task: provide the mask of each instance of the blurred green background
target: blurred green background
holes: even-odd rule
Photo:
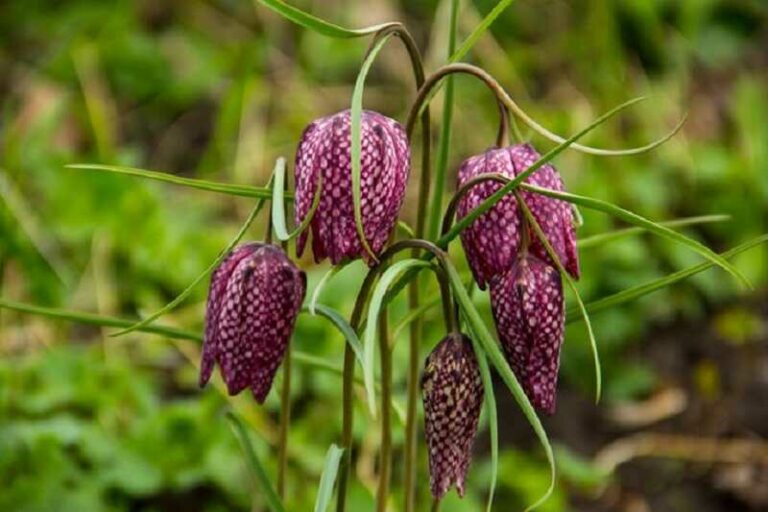
[[[4,0],[0,14],[0,295],[8,299],[132,318],[157,310],[190,283],[231,239],[253,205],[250,201],[126,177],[64,168],[65,164],[84,162],[128,165],[205,179],[262,185],[278,155],[292,159],[301,129],[313,119],[346,108],[367,42],[332,40],[303,30],[246,0],[113,0]],[[729,214],[732,220],[685,230],[720,252],[768,231],[768,8],[764,0],[519,0],[504,12],[467,58],[495,75],[525,110],[555,133],[570,135],[610,108],[640,94],[650,99],[589,135],[588,143],[603,147],[639,146],[665,133],[687,111],[690,117],[682,132],[658,150],[638,157],[604,158],[567,151],[555,161],[570,190],[614,202],[656,220],[713,213]],[[542,510],[704,511],[768,509],[768,248],[759,246],[734,260],[757,288],[741,291],[725,273],[715,270],[593,318],[603,363],[605,394],[599,406],[592,404],[593,370],[583,323],[567,329],[557,414],[543,421],[555,444],[559,473],[556,492]],[[106,330],[0,311],[0,511],[195,510],[262,510],[262,502],[222,413],[234,406],[253,428],[257,448],[273,474],[278,405],[275,389],[263,408],[246,395],[230,400],[215,386],[200,392],[195,383],[199,346],[142,333],[110,339]],[[287,508],[311,510],[326,449],[340,433],[340,378],[295,365]],[[581,293],[591,301],[701,261],[687,250],[646,234],[582,251]],[[415,35],[431,71],[445,60],[449,1],[295,1],[296,5],[348,27],[401,19]],[[549,478],[545,459],[522,415],[501,383],[497,389],[502,447],[496,510],[519,510],[542,494]],[[475,80],[458,77],[448,183],[452,187],[460,160],[493,144],[497,122],[494,101]],[[365,105],[403,121],[415,92],[403,49],[391,44],[376,62],[366,88]],[[378,430],[358,400],[356,475],[350,510],[372,510]],[[487,427],[483,422],[464,502],[451,493],[443,510],[482,510],[490,472]],[[292,346],[341,363],[344,339],[323,321],[301,316]],[[337,275],[321,299],[347,314],[365,269],[356,263]],[[162,321],[166,324],[201,330],[206,286],[199,285],[191,298]],[[458,40],[470,32],[496,2],[462,0]],[[609,217],[584,210],[583,237],[622,227]],[[426,452],[421,444],[420,510],[427,508]],[[435,309],[428,315],[428,345],[440,338],[442,323]],[[312,288],[327,269],[303,258]],[[400,510],[401,465],[395,461],[393,510]],[[404,371],[395,374],[397,400],[404,401]],[[247,237],[261,239],[266,218],[262,215]],[[397,370],[406,368],[405,342],[395,352]],[[413,186],[403,216],[414,218]],[[396,324],[406,311],[399,302],[390,313]],[[402,427],[395,423],[396,450],[401,448]],[[466,266],[457,243],[452,252],[462,268]],[[431,103],[436,124],[443,101]],[[542,152],[553,144],[533,136]]]

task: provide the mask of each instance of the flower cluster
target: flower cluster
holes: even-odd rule
[[[550,256],[541,241],[533,235],[528,239],[523,236],[526,219],[514,196],[508,194],[461,233],[462,243],[475,279],[481,288],[490,287],[491,303],[499,337],[510,365],[534,406],[548,413],[554,412],[560,349],[564,333],[564,302],[561,279]],[[561,264],[572,277],[579,278],[579,267],[572,211],[568,203],[522,190],[520,195],[547,238]],[[483,154],[471,157],[462,164],[458,174],[458,187],[482,175],[497,173],[512,179],[527,170],[541,157],[530,144],[519,144],[508,147],[490,149]],[[464,217],[503,185],[495,181],[483,181],[473,186],[459,202],[457,213],[459,217]],[[544,165],[528,176],[524,182],[562,192],[564,183],[552,165]]]

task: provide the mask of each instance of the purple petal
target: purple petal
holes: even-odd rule
[[[550,414],[554,413],[560,352],[564,335],[564,300],[561,277],[555,269],[534,256],[530,255],[519,259],[510,271],[496,277],[490,284],[491,303],[499,337],[510,366],[533,404],[540,409]]]
[[[480,374],[470,340],[463,335],[455,334],[444,338],[427,358],[422,383],[425,417],[425,430],[428,447],[431,492],[434,497],[440,499],[454,484],[461,497],[465,491],[465,480],[471,459],[471,452],[483,401],[483,388]]]

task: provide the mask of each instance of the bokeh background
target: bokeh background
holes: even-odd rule
[[[65,164],[84,162],[128,165],[211,180],[263,185],[277,156],[293,158],[298,137],[308,121],[347,107],[366,41],[328,39],[299,28],[247,0],[69,0],[3,0],[0,7],[0,296],[9,299],[130,318],[159,309],[198,275],[235,234],[252,206],[250,201],[121,176],[64,168]],[[614,105],[641,94],[650,99],[589,135],[588,143],[609,148],[640,145],[665,133],[686,111],[691,116],[681,133],[658,150],[638,157],[601,158],[568,151],[555,160],[570,190],[612,201],[656,220],[713,213],[728,214],[732,220],[684,230],[721,252],[768,230],[768,3],[761,0],[519,0],[504,12],[467,58],[494,74],[533,117],[556,133],[571,134]],[[761,245],[734,260],[756,285],[754,291],[740,289],[718,269],[593,318],[603,362],[605,394],[599,406],[592,403],[593,371],[583,324],[569,326],[564,352],[557,415],[543,420],[555,446],[560,478],[545,511],[721,511],[768,510],[768,249]],[[0,511],[262,510],[262,502],[222,413],[234,406],[253,428],[255,445],[274,475],[277,392],[260,408],[247,395],[229,400],[218,387],[196,388],[197,344],[144,334],[109,339],[109,331],[0,310]],[[339,439],[340,378],[295,365],[288,510],[311,510],[326,448]],[[581,294],[590,301],[697,263],[697,255],[645,234],[582,250]],[[405,21],[424,51],[429,70],[444,62],[448,21],[447,1],[296,1],[296,5],[345,26],[360,26],[392,19]],[[549,470],[535,437],[503,385],[497,385],[502,448],[496,510],[520,510],[546,488]],[[497,121],[493,99],[477,81],[458,77],[448,184],[452,187],[460,160],[493,144]],[[365,105],[403,121],[415,92],[403,49],[391,44],[376,62],[366,88]],[[350,510],[371,510],[378,432],[358,401],[357,454]],[[344,339],[324,322],[302,315],[293,341],[296,348],[340,363]],[[490,472],[487,426],[482,424],[466,499],[447,498],[443,510],[482,510]],[[354,264],[331,281],[321,300],[348,313],[364,269]],[[201,329],[206,285],[162,322],[195,330]],[[461,40],[495,4],[491,0],[462,1],[459,30]],[[585,211],[581,237],[622,227],[609,217]],[[429,314],[427,344],[441,337],[441,323],[436,309]],[[311,288],[328,268],[303,258]],[[426,453],[421,447],[420,503],[426,508]],[[396,461],[392,510],[400,510],[400,465]],[[262,215],[247,237],[261,239],[266,219]],[[405,369],[405,343],[398,344],[395,369]],[[404,375],[396,373],[396,399],[403,401]],[[535,135],[532,140],[542,151],[553,145]],[[391,314],[396,323],[406,310],[398,303]],[[413,219],[413,197],[409,198],[403,216]],[[399,449],[403,430],[395,424],[395,441]],[[432,103],[435,124],[443,101]],[[466,268],[457,246],[455,259]]]

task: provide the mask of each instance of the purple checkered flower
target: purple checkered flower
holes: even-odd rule
[[[556,387],[558,375],[560,352],[564,337],[564,298],[561,277],[556,269],[531,254],[519,256],[510,270],[493,278],[490,283],[491,304],[499,338],[509,364],[534,406],[550,414],[554,414]]]
[[[495,275],[508,271],[517,256],[521,240],[520,212],[514,195],[507,195],[462,232],[461,238],[473,275],[482,290]],[[566,270],[576,279],[580,275],[572,210],[568,203],[523,190],[523,197]],[[530,144],[518,144],[511,147],[490,149],[483,154],[471,157],[462,164],[458,174],[459,187],[470,180],[483,174],[498,173],[514,178],[530,166],[541,157]],[[494,181],[487,181],[475,186],[460,200],[457,211],[458,218],[464,217],[503,185]],[[553,166],[545,165],[533,172],[524,182],[561,192],[564,188],[561,178]],[[552,263],[544,247],[532,233],[530,251],[544,261]]]
[[[452,334],[443,339],[428,357],[421,381],[425,416],[425,430],[428,447],[431,492],[436,499],[442,498],[454,484],[460,496],[464,496],[464,483],[471,459],[471,451],[476,432],[484,395],[481,377],[470,340],[462,334]]]
[[[323,176],[320,203],[310,224],[312,235],[312,249],[317,262],[329,257],[333,264],[362,256],[370,265],[371,258],[363,248],[356,229],[353,206],[350,151],[351,145],[350,111],[346,110],[331,116],[316,120],[305,129],[297,151],[295,169],[295,221],[298,225],[310,211],[317,184],[318,172]],[[363,111],[361,121],[361,215],[366,240],[374,253],[381,253],[390,236],[403,201],[410,168],[410,150],[405,132],[399,123],[376,112]],[[304,231],[297,240],[297,255],[302,255],[309,232]]]
[[[257,402],[263,403],[271,387],[272,381],[283,358],[305,295],[307,277],[290,260],[282,249],[271,244],[249,243],[236,248],[221,263],[212,275],[207,303],[205,333],[200,376],[201,388],[210,380],[215,362],[219,364],[221,374],[231,395],[236,395],[249,386]]]

